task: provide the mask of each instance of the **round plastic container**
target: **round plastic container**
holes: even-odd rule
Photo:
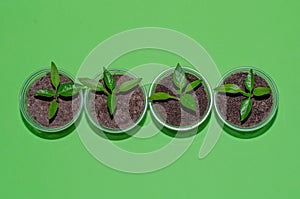
[[[91,111],[91,109],[89,101],[90,101],[90,97],[91,89],[86,89],[84,97],[84,104],[85,110],[87,117],[91,122],[94,126],[102,131],[109,133],[122,133],[127,132],[134,129],[141,121],[144,117],[146,113],[147,109],[148,100],[147,95],[147,93],[144,85],[143,85],[141,81],[138,86],[141,88],[144,96],[144,108],[141,115],[140,116],[134,124],[126,128],[115,129],[106,127],[100,124],[99,123],[94,116]],[[128,71],[120,69],[108,69],[108,70],[111,74],[122,75],[126,75],[132,78],[138,78],[136,75]],[[94,79],[100,80],[99,79],[103,78],[103,74],[102,73],[97,75]]]
[[[187,67],[182,67],[185,72],[191,74],[195,76],[199,79],[203,79],[202,84],[204,87],[207,94],[208,100],[208,105],[207,109],[205,113],[199,120],[192,124],[187,126],[176,126],[169,124],[164,120],[163,120],[159,114],[155,109],[153,105],[153,103],[151,100],[149,103],[150,110],[156,121],[161,125],[175,131],[188,131],[196,128],[202,124],[205,121],[209,115],[212,108],[212,102],[213,100],[212,95],[212,91],[207,80],[206,79],[202,74],[195,70]],[[174,68],[170,68],[162,72],[155,78],[150,87],[150,90],[148,96],[150,97],[155,91],[157,85],[162,79],[171,74],[174,72]]]
[[[255,131],[260,129],[269,123],[275,115],[278,107],[278,91],[274,81],[272,80],[270,76],[263,71],[259,69],[253,67],[247,66],[243,67],[241,67],[233,69],[226,73],[221,79],[216,86],[217,87],[223,84],[224,80],[233,74],[240,72],[242,72],[249,73],[250,69],[253,69],[253,73],[256,74],[264,79],[268,84],[270,88],[273,95],[273,104],[272,109],[270,113],[263,121],[256,125],[249,127],[243,127],[233,124],[226,120],[220,112],[217,105],[217,92],[214,93],[214,108],[218,116],[222,122],[232,129],[236,130],[237,131],[248,132]]]
[[[27,95],[26,95],[31,85],[38,79],[44,76],[51,71],[47,67],[46,69],[42,69],[30,75],[24,82],[21,89],[19,97],[19,104],[21,112],[24,118],[27,122],[29,124],[34,128],[40,131],[50,133],[54,133],[62,131],[66,129],[72,125],[79,117],[81,113],[83,105],[83,95],[82,91],[79,92],[80,100],[80,104],[77,113],[75,113],[73,118],[70,122],[65,125],[58,127],[46,127],[39,123],[30,116],[27,109]],[[74,82],[76,82],[75,81],[74,77],[70,74],[63,70],[59,69],[59,73],[69,78]]]

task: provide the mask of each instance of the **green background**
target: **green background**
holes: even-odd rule
[[[292,0],[262,1],[258,0],[250,1],[207,1],[168,1],[154,0],[146,2],[142,1],[117,1],[113,0],[91,1],[42,1],[0,0],[0,7],[1,101],[0,166],[0,198],[7,198],[164,198],[300,198],[300,175],[299,143],[300,135],[296,126],[298,121],[299,79],[300,44],[299,1]],[[221,73],[241,65],[251,65],[264,69],[276,82],[280,93],[279,112],[273,125],[265,134],[253,139],[239,139],[223,132],[215,148],[204,160],[196,158],[206,132],[198,134],[193,144],[181,158],[167,168],[149,174],[131,174],[119,172],[104,166],[90,155],[82,144],[76,131],[59,140],[46,140],[35,136],[25,127],[20,115],[18,103],[18,95],[22,82],[28,75],[42,67],[48,66],[52,60],[75,75],[87,54],[100,42],[112,35],[128,29],[149,26],[155,26],[173,29],[188,35],[200,43],[214,59]],[[133,65],[151,60],[151,56],[141,53],[129,59]],[[157,60],[172,65],[174,61],[165,56],[165,60]],[[130,147],[130,139],[121,142]]]

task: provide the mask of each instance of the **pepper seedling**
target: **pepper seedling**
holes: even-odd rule
[[[51,84],[53,85],[54,89],[55,90],[49,89],[45,89],[39,90],[34,92],[35,95],[55,99],[50,104],[48,112],[48,119],[50,120],[54,117],[57,112],[59,105],[59,104],[58,100],[59,96],[68,97],[70,97],[78,93],[82,88],[83,87],[79,85],[75,85],[73,82],[62,84],[60,84],[60,76],[57,68],[54,62],[51,62],[51,67],[50,74]]]
[[[181,103],[180,104],[189,109],[196,112],[196,102],[194,98],[191,94],[187,93],[193,90],[201,84],[202,80],[199,79],[194,81],[190,83],[187,83],[187,79],[184,71],[180,65],[179,63],[178,63],[174,71],[173,76],[173,81],[178,90],[176,90],[177,95],[171,95],[167,93],[163,92],[161,92],[153,93],[148,99],[154,101],[159,100],[167,100],[172,99],[177,100]]]
[[[125,92],[129,91],[135,87],[141,82],[142,78],[137,78],[124,82],[118,87],[116,87],[115,79],[114,78],[112,74],[104,67],[103,68],[103,77],[105,86],[99,81],[94,79],[86,78],[79,78],[79,80],[82,84],[88,88],[89,88],[94,91],[103,92],[107,95],[107,105],[109,112],[109,113],[112,117],[116,109],[117,103],[117,99],[116,95],[119,93]]]
[[[265,95],[270,94],[271,89],[266,87],[258,87],[254,88],[254,78],[253,69],[250,69],[250,71],[247,76],[245,80],[245,87],[247,91],[242,90],[238,85],[234,84],[225,84],[213,89],[217,92],[236,94],[240,93],[246,97],[241,103],[240,108],[240,117],[241,121],[244,121],[249,115],[252,109],[252,102],[251,98],[253,97],[257,97]]]

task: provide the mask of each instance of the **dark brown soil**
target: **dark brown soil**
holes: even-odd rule
[[[232,94],[218,93],[217,98],[217,104],[218,108],[225,119],[234,124],[243,127],[249,127],[254,126],[258,124],[264,120],[270,113],[272,108],[273,102],[273,97],[272,93],[259,97],[252,97],[252,110],[247,119],[242,122],[240,120],[240,105],[243,99],[247,98],[240,94]],[[239,86],[244,90],[246,89],[244,85],[245,80],[247,73],[238,72],[232,75],[226,79],[225,78],[224,84],[235,84]],[[254,87],[269,87],[268,83],[261,77],[255,74],[254,75]]]
[[[202,83],[201,85],[197,87],[194,91],[190,91],[189,94],[193,94],[192,95],[196,101],[198,108],[196,113],[182,106],[178,100],[169,99],[162,101],[154,101],[153,105],[155,109],[159,114],[161,118],[169,124],[176,126],[186,126],[191,125],[198,121],[205,113],[208,108],[208,99],[206,91]],[[164,92],[174,96],[178,96],[174,90],[179,89],[174,85],[173,80],[173,73],[159,81],[157,86],[154,92]],[[185,73],[187,79],[189,83],[198,79],[197,77],[189,73]]]
[[[29,114],[36,121],[44,126],[49,127],[60,127],[65,125],[71,121],[78,110],[80,105],[80,99],[79,95],[71,97],[59,97],[58,100],[59,105],[57,113],[54,118],[49,121],[48,116],[49,105],[54,100],[51,98],[41,97],[34,94],[35,91],[43,89],[48,89],[55,90],[51,83],[50,74],[49,73],[34,82],[30,87],[27,93],[27,106]],[[61,75],[60,74],[61,84],[72,82],[72,80],[65,76]]]
[[[91,109],[92,114],[96,119],[100,125],[112,129],[124,129],[129,127],[137,121],[141,115],[144,109],[145,104],[144,103],[144,95],[141,88],[137,86],[129,91],[127,92],[117,94],[117,106],[113,116],[110,116],[107,105],[107,95],[102,92],[91,92],[90,100],[89,102]],[[132,79],[131,77],[124,75],[113,75],[116,83],[116,87],[118,87],[124,82]],[[103,83],[103,78],[99,81]]]

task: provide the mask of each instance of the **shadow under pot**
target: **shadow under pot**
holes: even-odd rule
[[[23,117],[29,125],[42,132],[53,133],[59,132],[64,130],[71,126],[79,118],[83,104],[83,95],[80,89],[76,93],[72,94],[73,91],[70,86],[74,83],[74,79],[72,75],[63,70],[57,70],[57,75],[59,75],[59,79],[57,88],[55,88],[51,79],[51,74],[50,69],[45,68],[38,71],[29,76],[23,83],[20,94],[20,109]],[[62,91],[62,85],[65,85],[64,90],[68,87],[68,95]],[[62,96],[57,94],[60,87]],[[47,91],[42,94],[41,91]]]
[[[195,70],[187,67],[181,67],[178,63],[177,67],[169,68],[158,75],[151,85],[149,95],[150,102],[149,103],[151,113],[157,122],[164,127],[174,131],[189,131],[197,128],[206,120],[210,113],[212,106],[212,94],[211,89],[207,81],[202,74]],[[184,81],[181,90],[180,85],[176,85],[175,78],[174,80],[175,70],[177,74],[184,73],[186,81]],[[171,98],[156,100],[154,96],[162,92],[174,97]],[[182,79],[179,74],[178,80]]]
[[[111,113],[108,106],[108,93],[101,91],[96,91],[89,88],[85,91],[85,111],[89,119],[94,126],[100,130],[109,133],[121,133],[128,132],[132,130],[136,130],[137,125],[139,124],[145,115],[147,108],[147,97],[146,90],[142,82],[139,82],[138,85],[125,92],[120,92],[116,91],[122,85],[127,82],[133,81],[139,78],[131,72],[119,69],[108,69],[114,80],[115,87],[115,91],[111,91],[116,93],[115,110]],[[105,83],[103,76],[103,72],[102,74],[97,75],[94,79],[99,81],[104,86],[106,91],[110,92],[109,89]]]
[[[274,117],[278,106],[278,91],[274,82],[271,77],[261,70],[253,67],[240,67],[230,71],[223,76],[215,89],[214,98],[214,105],[218,116],[222,122],[232,129],[243,132],[250,132],[258,130],[267,125]]]

